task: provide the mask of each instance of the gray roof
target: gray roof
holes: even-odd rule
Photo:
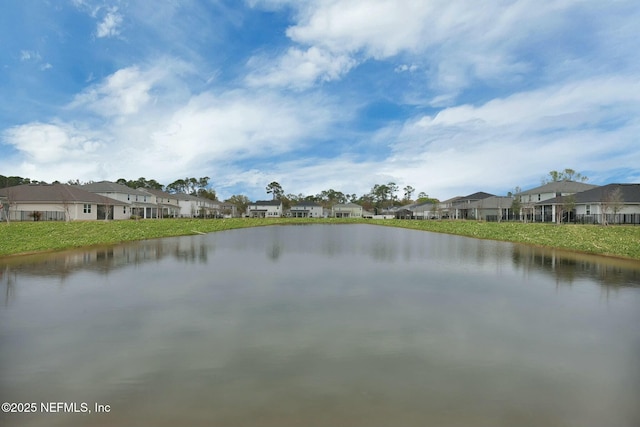
[[[349,202],[350,203],[336,204],[332,207],[334,208],[362,208],[362,206],[355,203]]]
[[[140,187],[137,189],[143,192],[151,194],[158,197],[169,198],[177,198],[175,194],[169,193],[162,190],[153,189],[149,188],[142,188]]]
[[[87,191],[75,185],[59,184],[27,184],[0,189],[0,196],[8,197],[14,202],[23,202],[57,203],[74,202],[119,205],[126,204],[117,200]]]
[[[592,189],[598,186],[589,184],[587,184],[582,182],[570,181],[558,181],[554,182],[551,182],[535,188],[517,194],[524,195],[546,193],[577,193]]]
[[[174,198],[185,201],[202,201],[219,202],[216,200],[208,199],[184,193],[168,193],[167,197]]]
[[[628,204],[640,204],[640,184],[622,184],[614,183],[602,186],[597,186],[589,190],[574,194],[573,196],[576,203],[584,204],[587,203],[600,203],[605,199],[606,195],[619,188],[622,196],[623,203]],[[536,203],[539,205],[561,204],[567,199],[563,196],[543,201]]]
[[[117,193],[135,195],[143,196],[147,196],[148,194],[142,191],[120,184],[108,181],[99,181],[101,182],[96,182],[79,186],[81,188],[87,191],[94,193]]]
[[[313,201],[301,201],[297,203],[291,208],[300,207],[320,207],[321,205]]]
[[[497,196],[493,196],[487,198],[470,203],[469,207],[474,208],[486,209],[509,208],[511,207],[513,200],[511,197]]]
[[[249,204],[252,205],[258,205],[275,206],[279,206],[283,203],[279,200],[268,200],[266,201],[256,201]]]
[[[477,192],[466,196],[464,196],[457,200],[458,201],[462,202],[463,201],[472,201],[481,200],[490,197],[494,197],[495,195],[489,193],[483,192]]]

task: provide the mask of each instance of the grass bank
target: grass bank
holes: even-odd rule
[[[565,225],[509,223],[493,223],[469,221],[439,221],[308,219],[252,219],[238,218],[212,220],[186,219],[143,220],[139,221],[49,222],[17,222],[0,224],[0,256],[59,250],[87,246],[113,244],[130,241],[185,235],[189,235],[265,225],[319,223],[331,224],[344,223],[364,223],[459,235],[478,238],[522,243],[632,259],[640,260],[640,227],[622,226]]]

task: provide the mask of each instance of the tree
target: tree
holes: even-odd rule
[[[4,188],[11,187],[19,185],[28,184],[32,182],[29,178],[24,178],[17,176],[13,176],[5,177],[7,176],[0,175],[0,188]]]
[[[172,193],[180,193],[192,195],[199,195],[200,190],[204,190],[213,191],[208,189],[210,177],[193,178],[195,177],[185,177],[187,178],[177,180],[166,186],[166,191]],[[147,188],[153,188],[152,186]]]
[[[521,188],[518,186],[514,188],[513,192],[509,192],[507,196],[512,197],[511,212],[515,216],[517,220],[520,220],[520,212],[522,208],[522,201],[521,197],[519,193],[521,193]]]
[[[588,181],[588,177],[584,176],[572,169],[567,168],[563,171],[559,171],[553,170],[548,173],[548,177],[542,179],[543,185],[551,182],[570,181],[577,181],[584,182]]]
[[[273,200],[277,200],[281,198],[283,196],[284,192],[281,185],[277,182],[274,181],[267,185],[266,190],[267,194],[272,194]]]
[[[328,208],[333,205],[338,204],[346,203],[349,201],[349,197],[340,191],[337,191],[333,189],[328,189],[330,190],[325,190],[313,197],[313,201],[320,203],[323,207]]]
[[[576,204],[576,199],[574,194],[572,194],[563,197],[561,207],[563,214],[566,212],[567,214],[567,221],[568,223],[571,219],[571,215],[575,208]],[[562,222],[563,217],[564,216],[560,217],[560,222]]]
[[[410,203],[412,199],[412,194],[416,191],[414,190],[416,189],[409,185],[408,185],[403,188],[404,194],[404,200],[406,203]]]
[[[227,203],[230,203],[236,206],[237,212],[246,212],[247,207],[250,203],[250,201],[247,196],[241,195],[234,195],[224,201]]]
[[[141,177],[136,180],[127,180],[123,178],[119,178],[116,182],[117,184],[124,185],[133,189],[142,188],[161,190],[164,190],[164,186],[156,181],[155,179],[148,180],[143,177]]]
[[[620,187],[615,187],[615,188],[606,190],[603,194],[601,202],[602,220],[602,225],[609,225],[609,217],[608,219],[609,212],[612,212],[615,220],[615,216],[622,210],[624,204],[623,195]]]
[[[212,200],[217,200],[217,195],[215,190],[211,189],[200,188],[197,192],[197,196],[199,197],[206,198]]]
[[[438,204],[440,203],[439,199],[430,197],[424,192],[419,192],[417,200],[416,198],[416,203],[422,204],[427,203]]]

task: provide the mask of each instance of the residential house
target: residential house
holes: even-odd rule
[[[396,219],[415,219],[414,213],[412,210],[405,208],[401,208],[394,211],[394,215]]]
[[[577,222],[585,223],[626,224],[640,224],[640,184],[619,184],[615,183],[597,187],[571,195],[552,198],[540,203],[551,206],[553,221],[557,221],[562,217],[566,220],[573,218]]]
[[[463,197],[457,196],[446,200],[439,203],[437,209],[439,212],[438,218],[451,218],[455,215],[455,211],[454,204]]]
[[[332,207],[331,212],[331,216],[337,218],[359,218],[363,217],[363,209],[360,205],[353,203],[346,203],[344,204],[336,204]]]
[[[283,206],[281,200],[270,200],[266,201],[258,201],[251,203],[248,205],[246,213],[248,217],[257,218],[277,218],[282,216],[283,210]]]
[[[298,218],[323,218],[323,207],[317,203],[312,201],[302,201],[291,207],[290,211],[291,217]]]
[[[425,202],[423,203],[415,204],[413,208],[411,209],[416,219],[439,219],[441,214],[438,204],[435,204],[431,202]]]
[[[182,193],[176,193],[171,196],[177,198],[180,209],[180,216],[187,218],[206,218],[221,217],[222,203],[219,201]]]
[[[158,206],[155,202],[153,196],[149,193],[138,189],[134,189],[124,185],[108,181],[102,181],[78,186],[78,187],[84,190],[123,202],[126,206],[123,213],[127,217],[150,218],[159,218]]]
[[[176,218],[180,216],[180,211],[181,209],[178,198],[175,194],[168,193],[164,191],[160,190],[145,188],[138,188],[138,190],[149,194],[151,203],[156,204],[156,210],[155,212],[158,218]]]
[[[236,205],[228,202],[219,202],[220,210],[220,214],[225,218],[233,218],[238,216],[237,208]]]
[[[86,191],[76,186],[56,183],[58,184],[28,184],[0,189],[0,203],[3,207],[2,211],[3,219],[8,215],[9,219],[15,221],[42,220],[89,220],[122,219],[128,218],[127,204],[111,198]]]
[[[494,196],[489,197],[474,201],[468,204],[469,211],[469,218],[488,221],[499,221],[513,219],[513,215],[511,212],[511,206],[513,201],[512,197]]]
[[[456,219],[475,219],[474,215],[477,210],[477,202],[490,197],[495,197],[495,195],[484,192],[477,192],[463,197],[459,197],[452,201],[448,209],[449,217]]]
[[[526,219],[539,222],[555,222],[555,217],[553,204],[545,203],[540,203],[558,197],[571,195],[592,189],[597,187],[597,186],[581,182],[569,181],[556,181],[516,194],[520,199],[522,207],[522,213]]]

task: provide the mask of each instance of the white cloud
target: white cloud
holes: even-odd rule
[[[318,81],[323,82],[339,79],[355,65],[356,61],[346,55],[336,55],[322,48],[314,47],[304,50],[295,47],[289,49],[285,54],[277,59],[273,65],[266,59],[254,57],[249,61],[248,66],[253,70],[246,80],[250,86],[287,87],[298,89],[305,89],[310,87]]]
[[[118,7],[113,7],[108,9],[103,18],[101,22],[98,23],[96,31],[96,36],[99,38],[119,36],[120,32],[120,27],[123,21],[123,17],[118,11]]]
[[[39,180],[93,179],[116,179],[120,177],[149,176],[162,182],[169,183],[181,176],[204,176],[242,160],[274,156],[304,147],[320,135],[325,135],[329,126],[337,120],[330,102],[319,96],[295,97],[268,91],[223,90],[192,94],[185,88],[180,76],[186,70],[177,62],[173,63],[166,59],[146,67],[139,66],[122,69],[86,89],[67,107],[66,113],[74,118],[72,122],[56,121],[49,123],[30,123],[5,131],[1,138],[18,151],[17,159],[24,165],[21,173]]]
[[[20,60],[24,62],[25,61],[39,61],[42,59],[40,53],[36,51],[26,50],[22,50],[20,53]]]
[[[571,167],[593,177],[605,176],[615,170],[637,170],[640,158],[636,142],[640,127],[640,84],[634,76],[629,77],[590,79],[563,85],[559,84],[490,101],[478,106],[466,105],[446,108],[436,115],[415,117],[402,124],[380,129],[376,135],[370,135],[366,142],[370,145],[387,141],[390,151],[380,159],[363,159],[343,154],[334,159],[308,158],[278,164],[267,178],[279,180],[287,192],[313,194],[329,188],[360,195],[369,191],[374,184],[394,181],[401,187],[408,185],[442,199],[482,190],[503,195],[516,186],[538,185],[546,172]],[[263,191],[259,185],[254,188],[258,195]]]
[[[75,128],[69,124],[59,123],[41,123],[37,122],[10,128],[4,132],[3,138],[20,151],[25,154],[26,161],[41,166],[49,166],[60,162],[71,161],[85,161],[92,158],[102,144],[99,140],[93,137],[92,132]]]
[[[275,60],[265,78],[254,81],[272,85],[275,81],[310,82],[314,77],[327,75],[337,79],[367,59],[385,60],[400,56],[412,62],[412,66],[425,70],[428,87],[437,96],[455,97],[476,80],[502,85],[521,79],[539,64],[528,63],[533,57],[526,54],[536,50],[538,59],[551,69],[559,66],[557,57],[568,58],[582,54],[575,45],[565,42],[567,28],[573,27],[576,17],[590,23],[593,31],[579,35],[596,43],[596,34],[611,34],[605,30],[607,23],[597,19],[601,14],[599,5],[577,0],[556,0],[542,3],[531,0],[503,0],[472,3],[460,0],[313,0],[306,2],[280,0],[257,2],[251,4],[268,8],[288,6],[294,10],[295,23],[285,33],[296,44]],[[325,61],[308,61],[303,55],[314,50],[322,52],[324,57],[340,59],[342,73],[331,73],[334,63]],[[604,52],[608,49],[603,46],[598,50]],[[554,48],[540,49],[548,45]],[[619,8],[624,11],[623,1]],[[400,66],[397,71],[405,70]]]
[[[81,93],[76,96],[70,105],[70,109],[85,108],[105,117],[112,117],[134,115],[143,108],[152,108],[158,97],[165,98],[166,101],[180,99],[185,96],[186,89],[184,83],[181,79],[184,74],[190,72],[190,66],[181,61],[164,58],[147,67],[135,66],[120,69],[102,81],[90,86]]]

